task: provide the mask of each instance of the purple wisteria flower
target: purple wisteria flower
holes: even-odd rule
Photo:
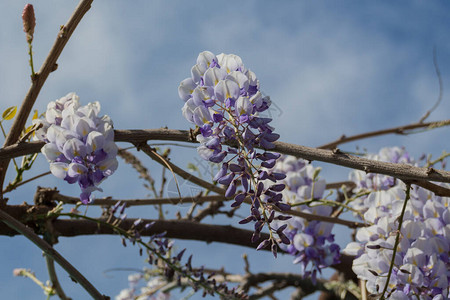
[[[288,245],[280,244],[280,248],[296,257],[293,262],[301,264],[304,276],[309,277],[315,282],[316,281],[317,273],[321,273],[321,269],[325,268],[340,262],[340,247],[334,241],[334,235],[332,234],[333,224],[319,221],[308,221],[302,218],[294,217],[287,220],[275,220],[272,225],[276,228],[286,227],[284,233],[292,243]],[[333,210],[330,206],[318,205],[298,205],[303,202],[322,198],[324,193],[326,184],[325,180],[317,178],[321,168],[315,168],[305,160],[296,158],[292,156],[281,156],[271,171],[287,174],[283,182],[287,187],[283,192],[283,201],[289,204],[293,209],[312,214],[329,216]]]
[[[215,55],[207,50],[199,54],[196,65],[191,68],[191,77],[187,78],[181,82],[178,91],[180,97],[185,103],[182,109],[183,116],[190,122],[198,126],[200,133],[196,138],[201,144],[198,148],[198,152],[201,157],[215,163],[222,163],[222,167],[215,177],[215,181],[226,186],[225,196],[234,197],[233,207],[239,206],[246,198],[251,200],[251,215],[240,222],[255,222],[255,233],[252,240],[256,242],[259,238],[262,228],[273,220],[270,216],[274,209],[289,210],[289,206],[281,201],[284,184],[275,184],[286,176],[280,173],[263,171],[259,168],[272,168],[280,155],[264,151],[260,153],[255,148],[272,149],[279,135],[273,132],[274,128],[269,125],[272,119],[260,117],[259,113],[266,111],[271,104],[270,98],[261,94],[258,80],[253,72],[245,68],[240,57],[232,54],[225,54]],[[264,187],[263,181],[269,179],[273,184],[267,188]],[[276,255],[276,246],[274,240],[271,240],[274,255]],[[234,147],[225,147],[226,142]],[[242,187],[243,191],[238,191],[238,186]],[[270,242],[263,245],[268,246]]]
[[[164,287],[168,284],[164,278],[160,276],[156,276],[150,277],[150,270],[144,270],[144,273],[138,273],[132,274],[128,276],[129,288],[121,290],[121,292],[115,298],[115,300],[136,300],[134,299],[143,300],[167,300],[171,299],[170,292],[164,292],[158,291]],[[141,281],[147,281],[147,284],[139,289],[138,292],[139,285]]]
[[[410,199],[407,204],[400,234],[400,240],[396,253],[392,272],[385,297],[392,299],[448,299],[449,294],[450,268],[450,203],[449,198],[439,197],[420,187],[412,185]],[[364,218],[373,225],[358,229],[356,236],[357,242],[352,242],[344,249],[344,253],[357,256],[353,263],[353,270],[359,278],[367,281],[366,287],[371,294],[380,295],[384,289],[392,259],[396,236],[395,232],[398,228],[400,212],[405,198],[405,185],[401,183],[387,190],[375,191],[369,195],[372,205],[364,214]]]
[[[116,157],[118,148],[114,142],[114,133],[112,121],[107,115],[99,117],[100,105],[97,101],[84,106],[80,106],[78,97],[74,92],[67,95],[48,104],[45,119],[39,119],[34,121],[43,125],[36,133],[36,138],[46,142],[41,151],[50,163],[50,169],[53,175],[66,181],[71,184],[78,183],[81,189],[80,200],[85,204],[89,203],[92,199],[91,193],[96,190],[101,190],[98,186],[103,180],[114,173],[118,165]]]
[[[399,181],[393,177],[381,174],[369,173],[358,170],[354,170],[349,174],[349,179],[356,183],[356,188],[352,191],[357,194],[363,194],[351,202],[351,207],[362,214],[364,214],[371,206],[371,199],[368,199],[367,195],[362,195],[371,191],[378,191],[387,190],[399,184]],[[368,158],[368,159],[386,162],[408,164],[417,166],[417,164],[410,156],[404,148],[396,147],[385,147],[380,150],[378,154],[368,154],[363,157]],[[355,214],[357,218],[361,215]]]
[[[253,72],[245,68],[240,57],[232,54],[221,54],[216,56],[208,50],[199,54],[196,65],[191,68],[191,77],[182,81],[178,89],[180,98],[185,102],[182,112],[186,119],[200,128],[201,134],[198,138],[201,145],[198,150],[202,157],[216,163],[223,161],[229,151],[223,150],[223,143],[234,141],[251,150],[256,146],[260,146],[266,149],[270,149],[274,147],[272,143],[279,138],[278,134],[273,133],[273,128],[268,125],[271,119],[258,117],[258,113],[262,112],[268,109],[271,103],[269,96],[263,97],[259,89],[259,81]]]
[[[412,185],[410,194],[402,224],[400,239],[395,258],[392,273],[385,297],[392,299],[448,299],[449,292],[450,268],[450,213],[449,198],[439,197],[420,187]],[[352,207],[360,212],[366,222],[373,225],[358,229],[356,236],[357,242],[350,243],[343,251],[347,254],[357,256],[353,263],[353,271],[362,279],[367,281],[367,288],[370,293],[380,294],[384,289],[392,259],[393,249],[395,245],[396,234],[399,224],[399,218],[405,199],[405,183],[388,176],[355,171],[349,176],[357,183],[356,193],[367,192],[367,195],[358,198],[350,203]],[[378,155],[369,155],[369,158],[390,162],[417,165],[416,161],[401,147],[382,148]]]

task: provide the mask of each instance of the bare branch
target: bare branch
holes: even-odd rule
[[[145,199],[113,199],[109,197],[107,198],[96,199],[91,205],[103,205],[112,206],[120,201],[128,207],[132,206],[147,205],[172,204],[193,203],[215,202],[219,203],[230,200],[221,195],[210,195],[206,196],[189,197],[175,198],[167,198]],[[311,214],[295,210],[291,210],[289,211],[279,211],[285,214],[300,217],[310,221],[313,220],[343,225],[351,228],[364,227],[366,224],[358,222],[344,220],[333,217]],[[76,204],[80,201],[78,197],[73,197],[60,194],[56,189],[38,188],[36,193],[37,197],[41,197],[47,203],[52,200],[61,201],[68,204]],[[196,221],[200,221],[205,216],[204,213],[211,213],[211,209],[217,210],[220,206],[220,205],[208,208],[198,216],[194,218]],[[251,205],[252,203],[250,198],[248,197],[244,202]]]
[[[141,232],[141,236],[150,236],[159,233],[166,232],[166,237],[171,238],[202,241],[209,243],[212,242],[218,242],[247,247],[255,249],[259,242],[251,243],[251,238],[254,231],[223,225],[217,225],[205,224],[184,220],[143,220],[144,223],[156,222],[150,228]],[[115,234],[112,228],[92,221],[81,219],[57,219],[52,221],[52,227],[58,236],[67,237],[71,237],[85,235],[94,235]],[[24,204],[6,206],[5,208],[9,214],[24,221],[31,220],[35,220],[36,216],[45,216],[51,208],[42,205],[30,206]],[[341,255],[340,259],[341,263],[331,266],[335,269],[346,275],[346,279],[353,279],[355,276],[351,269],[353,256]],[[19,233],[0,223],[0,235],[13,236]],[[125,230],[131,228],[136,219],[124,219],[120,224],[119,227]],[[269,234],[265,233],[261,233],[260,241],[269,238]],[[270,251],[270,249],[262,249],[262,251]],[[278,252],[282,253],[282,249],[278,249]],[[98,220],[105,221],[103,218]]]
[[[4,143],[4,146],[8,146],[16,143],[26,123],[27,119],[38,96],[41,89],[49,75],[57,66],[56,62],[75,29],[85,14],[90,8],[93,0],[81,0],[66,24],[62,26],[57,36],[56,40],[47,57],[40,69],[33,77],[31,86],[20,107],[17,115],[8,134]],[[0,161],[0,190],[2,190],[3,184],[8,166],[9,162],[9,159]]]
[[[52,285],[60,299],[65,300],[71,300],[71,298],[68,298],[65,294],[59,282],[54,265],[54,261],[50,256],[46,255],[45,256],[49,277],[52,284]]]
[[[327,183],[326,185],[326,189],[339,189],[343,186],[344,186],[350,190],[351,190],[356,187],[356,184],[352,181],[341,181],[339,182],[335,182]]]
[[[315,160],[343,166],[364,171],[368,173],[378,173],[398,178],[407,181],[425,182],[433,181],[450,183],[450,172],[431,168],[421,168],[404,164],[398,164],[367,159],[350,155],[334,150],[335,151],[314,148],[281,142],[275,142],[275,147],[273,151],[302,158],[311,161]],[[137,144],[153,139],[174,140],[188,142],[194,142],[189,132],[187,131],[164,129],[151,129],[149,130],[115,130],[115,140]],[[17,144],[0,149],[0,159],[6,159],[36,152],[45,144],[41,142],[34,142],[30,143]],[[187,180],[194,176],[189,173],[181,169],[168,161],[169,164],[177,174]],[[218,193],[224,193],[223,189],[201,179],[201,184],[195,183]],[[166,164],[161,159],[152,154],[152,149],[147,145],[142,143],[142,150],[161,164]],[[442,189],[436,192],[442,192]]]
[[[433,169],[433,173],[426,168],[421,168],[408,165],[391,163],[371,160],[342,153],[335,151],[320,149],[280,142],[275,142],[275,147],[273,151],[302,158],[311,161],[320,161],[360,170],[372,173],[377,173],[395,177],[405,180],[433,181],[450,183],[450,172],[446,171]],[[122,142],[138,143],[156,139],[165,140],[181,141],[194,143],[188,131],[165,129],[151,129],[147,130],[115,130],[115,141]],[[44,144],[43,142],[32,142],[30,143],[17,144],[0,149],[0,159],[8,159],[24,155],[38,152]],[[191,176],[188,172],[185,176]]]
[[[0,220],[15,231],[23,235],[37,246],[56,262],[65,270],[69,273],[71,277],[83,287],[94,299],[101,300],[105,300],[109,298],[99,293],[95,287],[76,269],[62,256],[50,245],[38,236],[30,229],[14,218],[1,209],[0,210]]]
[[[338,139],[332,142],[322,145],[316,148],[323,149],[333,149],[342,144],[354,141],[373,137],[382,135],[391,134],[396,134],[403,135],[408,134],[408,131],[421,128],[427,128],[431,129],[450,125],[450,120],[445,120],[441,121],[424,123],[420,122],[402,126],[391,128],[374,131],[364,133],[351,136],[346,136],[344,135]]]
[[[152,205],[169,204],[176,205],[186,203],[202,203],[207,202],[228,201],[225,197],[221,195],[209,195],[207,196],[190,197],[186,197],[178,198],[180,197],[168,198],[142,199],[113,199],[109,197],[96,199],[93,203],[89,204],[90,206],[94,205],[109,206],[113,206],[119,201],[126,205],[126,207],[148,205]],[[53,200],[61,201],[68,204],[76,204],[80,202],[79,197],[73,197],[60,194],[56,192],[52,197]]]

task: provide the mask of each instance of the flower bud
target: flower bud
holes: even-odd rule
[[[26,34],[28,44],[29,43],[31,43],[33,39],[33,36],[36,23],[35,15],[33,6],[30,4],[26,4],[23,11],[22,15],[23,25],[23,29]]]

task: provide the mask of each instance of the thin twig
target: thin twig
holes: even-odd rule
[[[392,259],[390,265],[385,285],[380,299],[382,300],[385,299],[385,294],[388,288],[390,279],[395,261],[397,249],[400,241],[401,229],[402,227],[404,214],[406,210],[407,203],[410,197],[410,191],[411,187],[410,184],[407,184],[406,189],[406,194],[401,213],[398,220],[399,224],[398,225],[397,233],[393,249]]]
[[[185,220],[162,220],[142,219],[143,224],[155,222],[151,227],[139,233],[143,236],[150,236],[160,233],[165,232],[168,238],[203,241],[208,242],[219,242],[253,248],[254,250],[260,241],[269,238],[269,234],[262,232],[260,240],[253,243],[250,241],[254,231],[239,228],[227,225],[204,224]],[[116,234],[114,230],[91,221],[78,219],[57,219],[52,221],[52,227],[56,236],[72,237],[86,235],[93,235]],[[37,205],[33,206],[33,211],[30,206],[24,204],[22,205],[12,205],[6,206],[8,215],[20,216],[21,220],[35,220],[40,217],[46,218],[49,210],[49,206]],[[351,271],[353,256],[341,255],[341,263],[331,266],[335,269],[346,274],[346,279],[355,278],[355,274]],[[4,225],[0,221],[0,235],[11,236],[16,236],[18,232]],[[120,223],[120,227],[127,231],[138,219],[127,218]],[[270,251],[270,249],[264,249],[261,251]],[[283,251],[278,249],[280,253]]]
[[[49,75],[55,68],[57,66],[56,62],[75,29],[85,14],[90,8],[93,0],[81,0],[75,9],[73,13],[65,25],[61,27],[54,44],[43,64],[38,72],[33,76],[31,86],[20,107],[17,115],[13,123],[8,135],[5,140],[4,146],[8,146],[16,143],[25,125],[29,115],[42,87]],[[9,163],[9,159],[0,161],[0,190],[3,190],[3,185]]]
[[[218,213],[219,209],[223,206],[223,203],[222,202],[214,201],[216,202],[211,202],[209,203],[208,207],[205,208],[201,210],[197,213],[195,217],[193,217],[193,221],[198,222],[199,222],[208,216],[213,216]]]
[[[175,181],[178,194],[181,199],[181,190],[180,192],[178,181],[175,175],[175,172],[172,167],[173,164],[170,164],[168,160],[163,156],[159,154],[153,149],[146,144],[141,145],[137,146],[138,150],[142,150],[149,156],[154,160],[161,164],[166,168],[168,168],[171,172]],[[162,195],[160,192],[160,197],[162,197]],[[141,149],[145,147],[145,150]]]
[[[450,125],[450,120],[444,120],[442,121],[423,123],[420,122],[401,126],[397,127],[368,132],[351,136],[347,136],[343,135],[338,139],[332,142],[322,145],[316,148],[323,149],[333,149],[342,144],[354,141],[373,137],[382,135],[391,134],[399,134],[401,135],[408,134],[407,130],[408,131],[420,128],[431,128],[429,129]]]
[[[44,255],[46,260],[47,268],[50,280],[52,284],[52,286],[55,290],[60,299],[65,300],[71,300],[65,294],[59,282],[54,265],[54,260],[49,256],[45,254]]]
[[[128,207],[133,206],[150,205],[169,204],[176,205],[186,203],[194,203],[217,202],[227,201],[231,200],[222,195],[210,195],[206,196],[188,197],[177,198],[179,197],[169,198],[141,199],[119,199],[105,198],[97,199],[89,205],[96,205],[113,206],[119,201]],[[352,228],[362,227],[367,226],[363,223],[344,220],[332,217],[306,213],[295,210],[291,210],[289,211],[284,211],[281,213],[300,217],[309,220],[315,220],[343,225]],[[61,201],[68,204],[76,204],[80,202],[79,198],[63,195],[51,189],[52,195],[52,200]],[[251,205],[251,199],[247,198],[244,202]],[[43,193],[49,189],[43,189]],[[194,179],[194,175],[189,179]]]
[[[443,97],[443,83],[441,74],[438,65],[437,60],[436,47],[434,47],[433,50],[433,62],[435,69],[436,75],[438,79],[439,87],[439,95],[437,100],[431,109],[427,111],[423,117],[419,120],[419,123],[423,123],[423,120],[424,122],[426,118],[428,118],[431,113],[438,107]]]
[[[227,201],[225,197],[221,195],[210,195],[206,196],[190,197],[186,197],[178,198],[180,197],[166,198],[142,199],[121,199],[103,198],[95,199],[94,202],[89,204],[90,206],[94,205],[107,206],[114,206],[118,202],[120,202],[128,207],[134,206],[151,205],[169,204],[174,205],[178,205],[186,203],[202,203],[206,202]],[[68,204],[76,204],[80,202],[79,197],[73,197],[55,193],[52,197],[53,200],[61,201]]]
[[[366,224],[359,222],[350,221],[344,220],[334,217],[325,216],[313,214],[306,213],[299,211],[295,210],[283,211],[278,208],[274,206],[273,207],[274,209],[283,214],[291,215],[303,218],[309,221],[314,220],[331,223],[338,224],[346,226],[350,228],[355,228],[368,226]]]
[[[36,245],[50,257],[60,265],[63,269],[67,271],[72,278],[77,282],[90,294],[93,299],[104,300],[108,298],[100,293],[89,281],[49,244],[38,236],[30,229],[12,217],[1,209],[0,210],[0,220],[8,226],[24,236]]]
[[[338,182],[334,182],[328,183],[326,185],[326,189],[339,189],[343,187],[341,186],[344,186],[350,190],[351,190],[356,187],[356,184],[352,181],[342,181]]]
[[[139,173],[139,177],[143,179],[149,183],[148,187],[153,193],[155,198],[156,196],[157,198],[157,194],[154,183],[155,182],[153,178],[151,176],[148,170],[137,157],[130,152],[124,149],[119,148],[118,152],[118,156],[120,156],[125,162],[129,164]]]
[[[358,280],[361,292],[361,300],[367,300],[367,294],[366,285],[366,281],[362,279],[360,279]]]
[[[154,151],[151,147],[146,144],[141,144],[143,145],[139,145],[139,149],[141,150],[154,160],[165,167],[167,167],[176,174],[184,179],[189,181],[193,183],[206,188],[219,194],[225,194],[225,190],[215,185],[201,179],[189,173],[167,160],[163,159],[160,155],[156,155]]]
[[[303,275],[287,273],[271,273],[246,273],[240,281],[241,283],[240,288],[244,291],[248,291],[252,287],[254,287],[261,283],[269,281],[279,282],[283,282],[290,286],[301,287],[303,292],[303,296],[313,293],[317,291],[324,291],[331,292],[325,288],[323,280],[317,280],[316,284],[313,284],[311,280],[303,276]]]
[[[51,174],[51,173],[49,170],[48,172],[42,173],[26,180],[18,183],[18,184],[11,186],[9,186],[3,190],[3,194],[7,193],[17,188],[18,187],[42,177]]]

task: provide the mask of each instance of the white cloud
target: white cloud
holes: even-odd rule
[[[287,3],[252,1],[219,6],[219,1],[205,5],[199,2],[140,1],[131,5],[127,2],[96,1],[75,32],[59,60],[60,68],[50,76],[36,104],[42,112],[48,101],[62,96],[71,91],[79,92],[83,103],[99,99],[102,103],[102,112],[113,117],[117,128],[155,128],[166,125],[172,128],[187,128],[188,124],[182,117],[180,111],[182,104],[177,95],[177,85],[188,75],[199,51],[207,50],[238,54],[260,79],[263,91],[269,94],[282,111],[280,118],[274,120],[276,131],[282,135],[281,140],[314,146],[333,140],[343,133],[352,134],[416,121],[436,100],[438,88],[432,64],[431,51],[433,44],[437,44],[440,64],[446,91],[448,90],[449,61],[446,54],[450,49],[446,29],[441,23],[447,20],[446,9],[437,4],[422,6],[420,1],[408,7],[385,5],[338,5],[331,7],[325,4],[291,2]],[[22,100],[29,85],[29,71],[25,38],[21,26],[20,14],[24,3],[10,2],[0,3],[0,103],[3,109]],[[34,5],[39,16],[34,45],[36,68],[41,64],[56,36],[59,26],[65,23],[72,10],[71,5],[54,1],[42,1]],[[357,143],[374,151],[385,145],[404,144],[417,156],[423,149],[437,154],[449,144],[441,137],[448,134],[448,128],[417,136],[381,138]],[[105,195],[116,194],[126,197],[137,197],[145,193],[128,167],[124,172],[113,175],[104,185]],[[445,93],[443,103],[430,119],[448,118],[449,102]],[[329,168],[333,178],[345,178],[348,170],[340,168]],[[174,160],[184,165],[193,151],[183,151]],[[15,198],[31,201],[32,187]],[[44,184],[62,187],[64,183],[47,179]],[[87,256],[82,268],[93,262]],[[76,194],[76,185],[66,190]],[[110,253],[112,260],[119,259],[116,253]],[[139,184],[129,192],[126,187]],[[344,147],[353,151],[354,144]],[[327,174],[326,166],[322,174]]]

